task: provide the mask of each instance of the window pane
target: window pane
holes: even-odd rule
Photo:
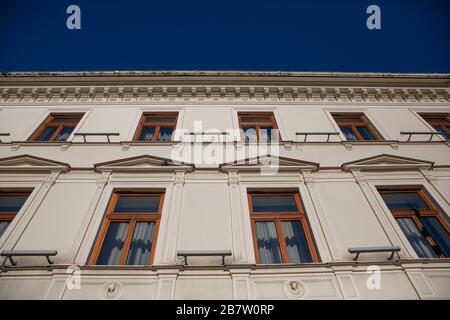
[[[253,211],[256,212],[299,212],[293,195],[253,195],[252,197]]]
[[[159,130],[157,141],[164,142],[171,141],[172,131],[173,133],[173,127],[160,127],[160,132]]]
[[[416,224],[412,219],[408,218],[397,218],[396,220],[410,243],[419,257],[422,258],[435,258],[437,257],[431,246],[421,232]]]
[[[250,142],[257,141],[256,127],[244,127],[242,128],[244,135],[244,141],[246,142]]]
[[[261,127],[260,132],[261,136],[260,139],[264,141],[271,141],[276,140],[276,129],[274,129],[271,127]]]
[[[387,205],[391,210],[412,209],[428,209],[429,207],[423,200],[417,192],[401,192],[397,193],[381,193],[381,195]]]
[[[9,225],[11,221],[0,221],[0,238],[6,230]]]
[[[150,212],[157,213],[158,211],[160,200],[160,196],[120,196],[116,204],[114,212],[119,213],[146,213]]]
[[[55,141],[66,141],[69,137],[70,135],[73,131],[75,127],[63,127],[59,133],[57,135],[54,140]]]
[[[364,139],[365,140],[376,140],[375,136],[373,135],[367,127],[357,127],[357,129],[361,135]]]
[[[143,127],[139,137],[139,141],[145,141],[149,142],[153,141],[153,137],[155,129],[155,127]]]
[[[127,265],[149,265],[149,258],[151,251],[154,228],[155,222],[137,222],[133,235],[131,244],[130,249],[127,260]]]
[[[450,257],[450,237],[447,231],[436,217],[422,217],[421,221],[428,232],[436,243],[439,248],[444,254],[446,257]]]
[[[277,236],[276,232],[275,223],[271,221],[266,221],[262,222],[258,221],[255,224],[257,244],[259,256],[259,263],[264,264],[277,263],[281,263],[281,257],[279,245]]]
[[[110,224],[96,264],[101,265],[118,265],[120,261],[120,258],[124,244],[125,239],[127,234],[129,224],[125,222],[112,222]]]
[[[145,117],[145,122],[148,123],[173,123],[175,122],[175,118],[173,117],[162,118],[152,117],[147,117],[146,119]]]
[[[17,213],[21,208],[27,199],[29,195],[0,195],[0,212]]]
[[[340,128],[342,132],[348,141],[349,140],[353,141],[358,140],[358,138],[351,127],[342,127]]]
[[[268,122],[272,122],[272,117],[270,116],[256,116],[252,117],[241,117],[241,119],[240,119],[242,123],[246,123],[253,122],[251,123],[257,122],[261,123]]]
[[[336,122],[341,123],[364,123],[364,120],[361,118],[342,118],[336,117],[335,120]]]
[[[55,118],[50,121],[52,123],[74,123],[76,124],[80,121],[81,117],[81,116],[79,117],[75,117],[67,118],[59,117]]]
[[[437,132],[441,133],[442,136],[446,139],[450,139],[450,134],[449,134],[445,131],[443,127],[439,126],[438,127],[434,127]],[[448,127],[447,130],[449,130]]]
[[[49,141],[50,139],[57,129],[56,127],[47,127],[39,136],[36,140],[39,141]]]
[[[300,221],[283,221],[282,224],[287,249],[289,257],[289,262],[296,263],[305,263],[312,262],[311,255],[307,244],[307,240],[303,229]]]

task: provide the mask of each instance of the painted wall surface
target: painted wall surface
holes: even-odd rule
[[[418,116],[418,112],[450,112],[450,104],[412,105],[332,104],[282,103],[248,104],[228,100],[214,103],[202,102],[193,104],[181,101],[166,103],[140,104],[33,105],[18,105],[3,103],[0,107],[0,132],[11,133],[0,142],[0,190],[31,189],[33,195],[0,240],[0,250],[58,250],[53,265],[49,267],[43,257],[15,259],[24,269],[8,266],[0,267],[0,299],[319,299],[450,299],[450,259],[420,260],[375,191],[377,186],[424,186],[449,220],[450,206],[450,144],[437,137],[428,143],[428,137],[422,137],[421,141],[407,142],[401,131],[431,131],[430,127]],[[218,165],[244,156],[235,156],[250,147],[236,140],[224,146],[226,160],[210,164],[198,159],[191,159],[197,166],[193,169],[166,168],[147,163],[102,171],[93,166],[99,163],[148,155],[170,160],[177,148],[191,145],[176,142],[148,144],[131,142],[142,113],[162,111],[179,112],[178,128],[194,131],[194,121],[202,121],[202,130],[215,129],[221,132],[238,128],[237,112],[274,112],[283,141],[276,145],[279,156],[294,160],[320,163],[319,170],[287,169],[281,173],[267,176],[238,169],[227,171]],[[137,268],[118,266],[106,268],[86,265],[112,191],[134,188],[165,191],[165,199],[154,265]],[[256,265],[246,191],[247,189],[266,190],[295,190],[300,193],[321,258],[320,262],[309,265]],[[67,143],[30,143],[25,142],[50,112],[86,112],[75,133],[120,133],[107,144],[104,137],[88,138],[86,145],[80,137],[70,137]],[[333,136],[328,144],[325,136],[312,138],[311,143],[303,143],[299,132],[340,132],[330,112],[364,112],[387,141],[372,143],[349,143]],[[403,163],[401,169],[350,172],[342,169],[341,164],[384,154],[411,159],[418,166],[410,169]],[[386,260],[387,253],[361,255],[356,263],[347,248],[400,245],[401,251],[394,262]],[[222,266],[220,257],[189,258],[189,267],[176,255],[179,250],[231,250],[234,254],[226,259],[226,266]],[[65,163],[71,167],[42,169],[42,163],[19,163],[22,154]],[[379,267],[381,288],[371,289],[367,283],[372,273],[368,272],[373,265]],[[71,279],[67,269],[81,272],[81,288],[70,290],[65,283]],[[2,159],[19,156],[19,160],[6,169]],[[432,161],[435,167],[419,167],[419,161]],[[294,281],[298,289],[291,289]]]

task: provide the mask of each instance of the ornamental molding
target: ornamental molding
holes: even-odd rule
[[[55,174],[61,172],[68,172],[71,168],[69,164],[56,161],[49,159],[41,158],[25,154],[21,155],[10,157],[0,159],[0,172],[4,173],[29,172],[42,172]]]
[[[95,170],[99,172],[172,172],[191,171],[194,169],[194,165],[181,162],[172,161],[172,160],[164,158],[148,155],[142,155],[140,156],[126,158],[100,163],[94,164]]]
[[[364,177],[361,175],[361,171],[375,171],[398,170],[428,170],[433,168],[434,162],[418,159],[387,154],[382,154],[371,157],[344,163],[341,167],[344,171],[348,171],[357,172],[355,177],[359,181],[363,181]]]
[[[197,86],[82,86],[60,87],[55,86],[21,87],[0,87],[0,104],[38,104],[65,103],[69,104],[102,103],[140,103],[172,101],[228,101],[268,103],[272,102],[319,103],[375,103],[441,103],[448,104],[450,100],[450,88],[410,88],[388,87],[344,87],[292,86],[217,86],[199,85]]]

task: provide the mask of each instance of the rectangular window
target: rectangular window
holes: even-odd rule
[[[347,140],[352,141],[378,141],[382,140],[382,137],[365,115],[362,113],[331,113],[334,119]]]
[[[151,142],[167,142],[172,140],[172,135],[176,128],[177,118],[178,115],[174,113],[145,113],[142,117],[139,124],[138,129],[134,138],[134,141]]]
[[[306,214],[303,209],[300,199],[299,194],[294,192],[288,193],[270,193],[252,192],[248,194],[251,217],[256,258],[257,263],[262,264],[291,263],[307,263],[320,261],[315,245]]]
[[[50,142],[52,141],[57,142],[66,141],[69,137],[83,116],[83,114],[50,114],[47,118],[31,137],[31,141],[45,141]]]
[[[18,211],[20,210],[30,194],[30,192],[0,192],[0,238],[6,230],[9,225],[15,217]]]
[[[245,142],[266,141],[279,141],[278,128],[273,113],[239,113],[238,115],[240,128],[242,131],[243,138]]]
[[[450,257],[450,246],[449,225],[448,221],[423,189],[419,188],[417,189],[379,189],[380,194],[393,215],[398,224],[417,254],[421,258],[439,258]]]
[[[100,230],[98,238],[93,250],[90,260],[90,264],[101,265],[148,265],[152,263],[161,213],[163,198],[163,194],[159,193],[146,193],[116,192],[113,195],[104,218],[103,224]]]
[[[441,133],[442,137],[447,140],[450,140],[450,114],[448,113],[425,113],[419,115],[431,126],[438,132]]]

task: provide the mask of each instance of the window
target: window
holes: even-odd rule
[[[11,222],[15,217],[18,211],[20,210],[30,194],[30,192],[0,192],[0,237],[2,236]]]
[[[347,140],[352,141],[376,141],[383,140],[381,136],[375,128],[363,113],[333,113],[332,115],[337,124]]]
[[[66,141],[69,137],[81,119],[84,114],[51,114],[38,129],[32,137],[30,141],[45,141],[49,142],[53,141],[55,142]]]
[[[289,263],[306,263],[319,261],[319,257],[314,242],[306,214],[303,210],[298,193],[265,193],[253,192],[248,194],[251,217],[256,258],[257,263],[264,264]]]
[[[278,131],[275,129],[278,129],[273,113],[239,113],[238,115],[240,128],[243,133],[243,138],[245,142],[258,141],[269,141],[278,140]]]
[[[450,247],[449,224],[447,220],[423,189],[380,189],[379,191],[383,199],[395,218],[401,229],[419,257],[426,258],[450,257]]]
[[[159,193],[146,193],[116,192],[113,195],[104,218],[103,224],[100,230],[96,245],[94,247],[90,260],[90,264],[101,265],[149,265],[152,261],[155,249],[156,240],[161,214],[163,198],[163,194]]]
[[[428,114],[420,114],[423,119],[428,122],[428,124],[434,128],[437,132],[441,133],[442,137],[447,140],[449,140],[450,138],[450,117],[449,113],[436,113],[430,114],[426,113]]]
[[[134,141],[157,142],[164,142],[171,141],[173,133],[176,127],[177,119],[177,114],[171,113],[153,113],[151,114],[143,114],[137,131],[135,136]]]

